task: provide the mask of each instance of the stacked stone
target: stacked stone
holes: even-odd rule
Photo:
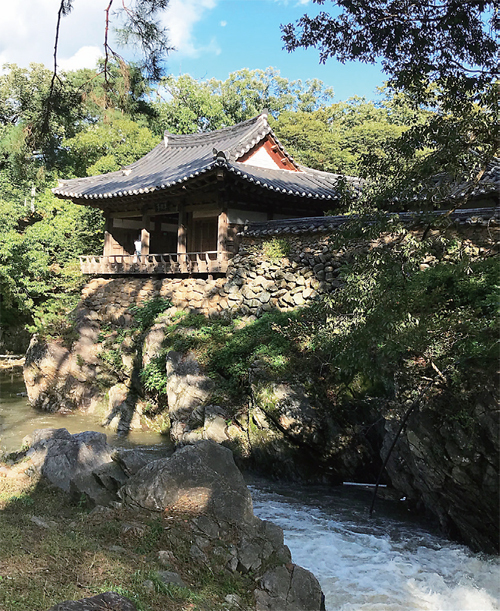
[[[268,237],[245,239],[239,254],[233,258],[227,273],[227,281],[221,294],[227,297],[229,309],[236,310],[242,314],[258,316],[267,311],[274,309],[285,311],[303,306],[320,295],[328,293],[342,285],[338,277],[338,271],[341,264],[338,256],[331,252],[327,237],[321,238],[301,235],[292,237],[289,242],[290,250],[289,254],[278,261],[269,261],[262,255],[264,242]]]
[[[263,254],[263,244],[268,237],[244,238],[240,251],[231,261],[225,278],[210,279],[190,277],[186,278],[133,278],[93,279],[84,289],[82,297],[89,309],[97,311],[102,321],[127,327],[131,321],[129,307],[158,297],[169,298],[177,308],[196,311],[208,316],[220,315],[225,312],[237,314],[259,316],[268,311],[275,309],[286,311],[305,305],[320,295],[328,293],[342,285],[337,273],[341,264],[340,255],[331,251],[327,236],[300,235],[289,237],[290,253],[279,260],[267,260]]]

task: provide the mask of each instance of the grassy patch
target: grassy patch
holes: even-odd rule
[[[209,566],[198,564],[189,556],[192,535],[189,522],[183,516],[149,515],[122,509],[93,514],[70,502],[68,495],[49,487],[43,482],[20,476],[0,479],[0,611],[42,611],[64,600],[77,600],[111,590],[130,598],[140,611],[182,611],[214,611],[224,609],[224,597],[229,593],[237,593],[250,603],[253,584],[249,578],[227,574],[215,559]],[[156,572],[162,569],[157,559],[158,550],[171,550],[176,558],[169,569],[178,572],[186,584],[185,588],[163,583]],[[138,525],[137,531],[124,529],[124,524]]]

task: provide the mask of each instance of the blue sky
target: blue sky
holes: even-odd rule
[[[175,75],[186,72],[197,78],[211,78],[225,79],[229,73],[242,68],[263,69],[272,66],[279,69],[283,76],[293,80],[317,78],[334,88],[336,101],[355,95],[373,98],[376,94],[376,88],[383,83],[384,77],[379,68],[357,62],[344,65],[332,59],[325,64],[319,64],[319,54],[315,49],[299,50],[289,53],[283,49],[283,42],[281,38],[280,24],[295,21],[305,13],[318,13],[317,7],[291,2],[287,4],[269,0],[221,0],[214,9],[207,13],[204,19],[196,23],[193,33],[200,46],[207,49],[206,57],[183,57],[173,52],[168,61],[169,71]]]
[[[309,0],[170,0],[169,8],[162,18],[163,24],[169,28],[171,41],[177,50],[171,53],[167,62],[167,72],[176,75],[187,73],[198,79],[215,78],[225,80],[230,73],[243,68],[264,69],[271,66],[280,70],[281,75],[292,80],[317,78],[334,88],[336,102],[355,95],[376,99],[376,87],[382,85],[385,77],[377,66],[365,65],[357,62],[343,65],[333,59],[321,66],[316,49],[285,52],[281,38],[280,24],[295,21],[305,13],[316,14],[319,8]],[[3,6],[0,24],[0,65],[10,62],[25,66],[34,61],[51,66],[57,11],[61,0],[14,0]],[[98,56],[102,54],[104,8],[109,0],[74,0],[74,8],[71,14],[63,20],[60,33],[59,66],[63,69],[93,67]],[[323,9],[331,8],[327,1]]]

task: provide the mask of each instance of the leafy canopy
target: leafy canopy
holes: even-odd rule
[[[497,56],[499,20],[495,1],[480,0],[331,0],[332,12],[323,11],[316,17],[303,16],[296,24],[285,25],[282,29],[285,48],[291,51],[300,47],[318,47],[322,62],[333,56],[343,62],[353,60],[373,63],[380,60],[388,78],[388,88],[396,96],[403,94],[412,108],[430,111],[426,121],[413,126],[388,148],[386,158],[368,159],[368,170],[376,178],[392,175],[390,182],[378,181],[379,200],[386,201],[393,196],[435,200],[436,205],[442,205],[451,189],[459,183],[467,182],[462,203],[465,203],[493,157],[498,154],[500,140],[498,123],[499,89]],[[443,177],[437,190],[434,178],[438,173]],[[326,0],[314,0],[317,4],[324,5]]]
[[[390,85],[396,89],[410,91],[421,101],[427,101],[427,86],[434,82],[465,99],[469,94],[475,98],[498,77],[497,48],[498,17],[495,2],[488,0],[365,0],[331,0],[338,14],[332,15],[322,11],[315,19],[304,15],[296,25],[289,24],[282,27],[286,50],[290,51],[300,47],[319,47],[321,62],[333,56],[342,61],[359,60],[369,63],[381,60],[384,71],[388,74]],[[326,0],[312,0],[323,6]]]
[[[316,79],[307,80],[304,84],[300,79],[292,81],[281,76],[278,70],[270,67],[265,70],[255,70],[243,69],[230,74],[225,81],[210,79],[206,81],[197,81],[189,75],[182,75],[178,77],[169,76],[162,80],[158,92],[164,99],[160,99],[155,106],[159,116],[159,127],[175,133],[192,133],[202,131],[209,131],[232,125],[253,117],[266,109],[276,118],[284,111],[300,111],[311,112],[322,107],[333,98],[333,90]]]

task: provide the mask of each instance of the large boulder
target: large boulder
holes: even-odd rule
[[[120,435],[127,435],[132,430],[137,430],[141,429],[141,411],[138,399],[137,393],[135,392],[125,384],[120,383],[111,387],[108,392],[108,412],[102,422],[102,426],[108,427],[114,430]]]
[[[70,493],[84,495],[97,505],[108,505],[121,498],[125,510],[132,508],[134,515],[139,510],[166,512],[181,519],[193,563],[210,564],[230,573],[249,574],[256,586],[254,594],[258,610],[322,611],[322,598],[320,586],[312,574],[292,564],[290,551],[284,543],[283,532],[280,527],[270,522],[261,520],[254,515],[251,495],[229,449],[208,440],[179,448],[167,459],[147,450],[114,450],[107,445],[105,434],[90,431],[72,435],[65,429],[46,429],[35,431],[25,456],[52,484]],[[128,600],[117,598],[112,592],[100,597],[61,603],[49,611],[134,611]],[[175,574],[170,571],[162,571],[162,579],[172,580]],[[172,546],[178,544],[179,532],[173,532]],[[101,507],[97,512],[109,511]]]
[[[284,435],[292,441],[315,448],[328,444],[326,423],[320,410],[312,405],[311,401],[303,386],[299,384],[291,385],[286,383],[263,380],[257,380],[252,385],[252,394],[254,403],[264,410],[267,416]]]
[[[253,513],[251,496],[240,473],[235,464],[230,450],[212,441],[205,440],[179,449],[169,458],[158,460],[145,466],[134,474],[120,491],[120,495],[125,504],[148,510],[178,512],[184,516],[190,515],[194,534],[191,552],[194,561],[206,558],[203,550],[214,541],[231,541],[224,551],[219,550],[219,554],[224,554],[225,569],[231,572],[250,573],[260,580],[254,593],[258,611],[321,611],[323,598],[320,586],[315,577],[307,571],[292,564],[290,552],[283,539],[283,530],[272,523],[258,519]]]
[[[60,342],[55,341],[47,342],[34,335],[27,350],[24,367],[24,377],[29,401],[34,408],[50,412],[61,412],[77,410],[91,410],[95,408],[100,396],[100,391],[96,379],[96,348],[95,343],[97,332],[96,326],[89,321],[88,326],[82,325],[78,342],[70,350]]]
[[[289,611],[316,610],[325,611],[325,605],[324,596],[317,580],[311,572],[294,564],[288,564],[284,566],[279,566],[267,571],[259,581],[260,588],[255,591],[256,611]]]
[[[210,441],[202,441],[197,444],[179,449],[170,457],[147,464],[134,475],[120,491],[120,495],[124,502],[149,510],[162,511],[168,508],[188,512],[194,515],[207,514],[219,521],[239,524],[255,522],[251,497],[240,472],[235,464],[230,450]]]
[[[71,435],[65,428],[36,430],[31,437],[24,442],[29,446],[26,456],[47,480],[59,488],[80,498],[83,494],[93,504],[105,505],[117,499],[116,494],[117,490],[126,480],[126,476],[122,469],[113,459],[113,450],[107,443],[106,435],[102,433],[89,431]]]
[[[47,611],[137,611],[135,605],[128,599],[114,592],[108,592],[89,598],[82,599],[77,601],[65,601],[52,607]]]
[[[215,383],[207,376],[202,373],[198,363],[193,355],[189,353],[185,355],[179,352],[169,352],[166,359],[167,393],[169,414],[171,421],[171,435],[174,441],[181,441],[192,415],[197,413],[208,402]]]

